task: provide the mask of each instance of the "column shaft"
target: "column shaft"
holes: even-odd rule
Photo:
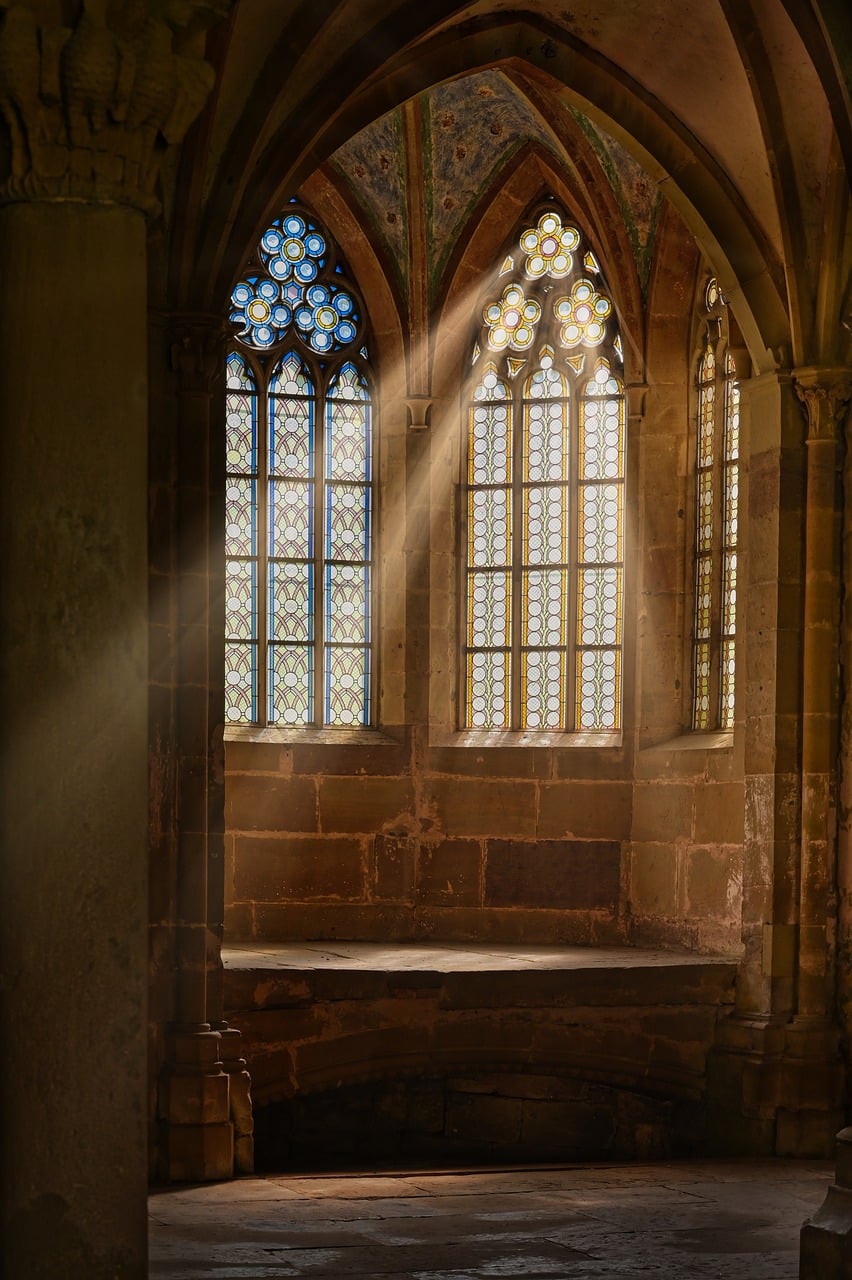
[[[802,822],[799,903],[799,945],[797,983],[797,1015],[812,1018],[825,1018],[833,1013],[834,932],[829,936],[830,899],[834,893],[836,806],[835,798],[838,712],[838,633],[840,590],[838,554],[839,511],[838,496],[838,449],[835,437],[810,435],[808,440],[803,645],[802,768]]]
[[[147,878],[147,510],[146,230],[143,215],[129,208],[19,203],[0,208],[0,406],[2,466],[2,719],[4,724],[2,862],[4,1009],[3,1166],[5,1215],[0,1268],[11,1277],[146,1276],[146,1107],[145,1074]]]
[[[749,452],[747,582],[742,608],[745,631],[745,759],[744,763],[745,807],[743,895],[743,936],[745,955],[737,986],[737,1009],[742,1017],[786,1021],[794,1005],[794,957],[797,916],[796,866],[800,833],[799,734],[802,585],[800,563],[804,479],[801,418],[792,392],[790,375],[767,375],[743,384],[744,433]]]
[[[807,427],[807,491],[803,625],[802,770],[802,817],[799,880],[799,937],[797,979],[797,1021],[802,1024],[835,1023],[835,991],[837,831],[836,814],[840,686],[839,682],[841,581],[840,557],[842,499],[839,426],[852,392],[846,370],[811,368],[796,371],[796,391],[803,405]]]
[[[175,1013],[160,1091],[159,1107],[162,1124],[161,1174],[169,1179],[197,1181],[230,1177],[233,1171],[233,1128],[229,1113],[229,1070],[223,1069],[221,969],[221,910],[216,906],[223,896],[224,773],[222,763],[224,639],[224,557],[223,552],[224,442],[222,417],[213,413],[213,386],[222,379],[221,323],[216,317],[177,316],[172,323],[171,359],[177,410],[176,505],[175,555],[177,646],[175,705],[176,805],[176,974]],[[239,1054],[229,1040],[229,1059]]]

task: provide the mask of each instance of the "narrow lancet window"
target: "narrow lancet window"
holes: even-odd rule
[[[714,278],[705,288],[702,346],[696,371],[697,419],[695,467],[696,492],[692,725],[695,730],[728,729],[734,726],[739,464],[739,390],[734,359],[729,348],[729,320],[726,301]]]
[[[510,253],[503,258],[473,346],[466,475],[464,725],[471,729],[542,731],[615,730],[621,728],[621,680],[625,415],[620,338],[598,261],[560,211],[549,206],[523,227]]]
[[[372,700],[373,418],[363,305],[328,234],[312,213],[292,201],[261,237],[251,270],[234,286],[230,318],[237,328],[227,364],[227,594],[226,723],[297,727],[350,727],[370,724]]]

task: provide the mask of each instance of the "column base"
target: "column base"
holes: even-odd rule
[[[803,1226],[800,1235],[800,1261],[799,1280],[852,1280],[852,1189],[849,1185],[852,1168],[852,1129],[848,1128],[837,1134],[837,1171],[835,1184],[829,1187],[824,1203]]]
[[[163,1136],[160,1175],[167,1181],[213,1181],[233,1178],[234,1168],[234,1137],[230,1114],[230,1078],[221,1061],[221,1035],[201,1023],[197,1029],[173,1028],[169,1040],[169,1056],[160,1084],[159,1113]]]
[[[212,1024],[221,1036],[221,1052],[223,1069],[229,1076],[229,1105],[234,1137],[234,1174],[252,1174],[254,1170],[253,1114],[251,1094],[251,1077],[246,1068],[246,1061],[241,1055],[241,1032],[225,1022]]]
[[[733,1014],[720,1024],[715,1045],[708,1058],[707,1077],[708,1149],[716,1154],[761,1155],[830,1158],[835,1151],[835,1135],[844,1122],[845,1075],[837,1028],[826,1019],[789,1019],[777,1016],[756,1017]]]

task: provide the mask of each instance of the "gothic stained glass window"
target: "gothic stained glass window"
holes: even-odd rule
[[[702,347],[697,372],[697,422],[695,468],[696,485],[695,566],[693,646],[692,721],[694,730],[729,729],[734,725],[739,461],[739,392],[734,361],[729,349],[727,304],[715,278],[705,286]]]
[[[466,728],[535,731],[616,730],[621,727],[625,409],[621,372],[621,346],[612,305],[596,258],[560,212],[549,206],[524,226],[502,265],[473,346],[465,488],[466,501],[464,684],[464,723]]]
[[[262,235],[249,269],[232,291],[230,319],[236,327],[234,348],[227,358],[226,619],[226,724],[362,727],[371,720],[372,640],[373,420],[363,306],[329,235],[313,214],[293,201]]]

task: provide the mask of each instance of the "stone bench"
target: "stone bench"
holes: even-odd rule
[[[274,946],[236,946],[224,950],[226,1017],[240,1029],[253,1083],[259,1163],[269,1164],[410,1154],[507,1160],[653,1156],[701,1148],[706,1063],[718,1020],[732,1004],[736,963],[733,958],[633,949],[316,942]]]

